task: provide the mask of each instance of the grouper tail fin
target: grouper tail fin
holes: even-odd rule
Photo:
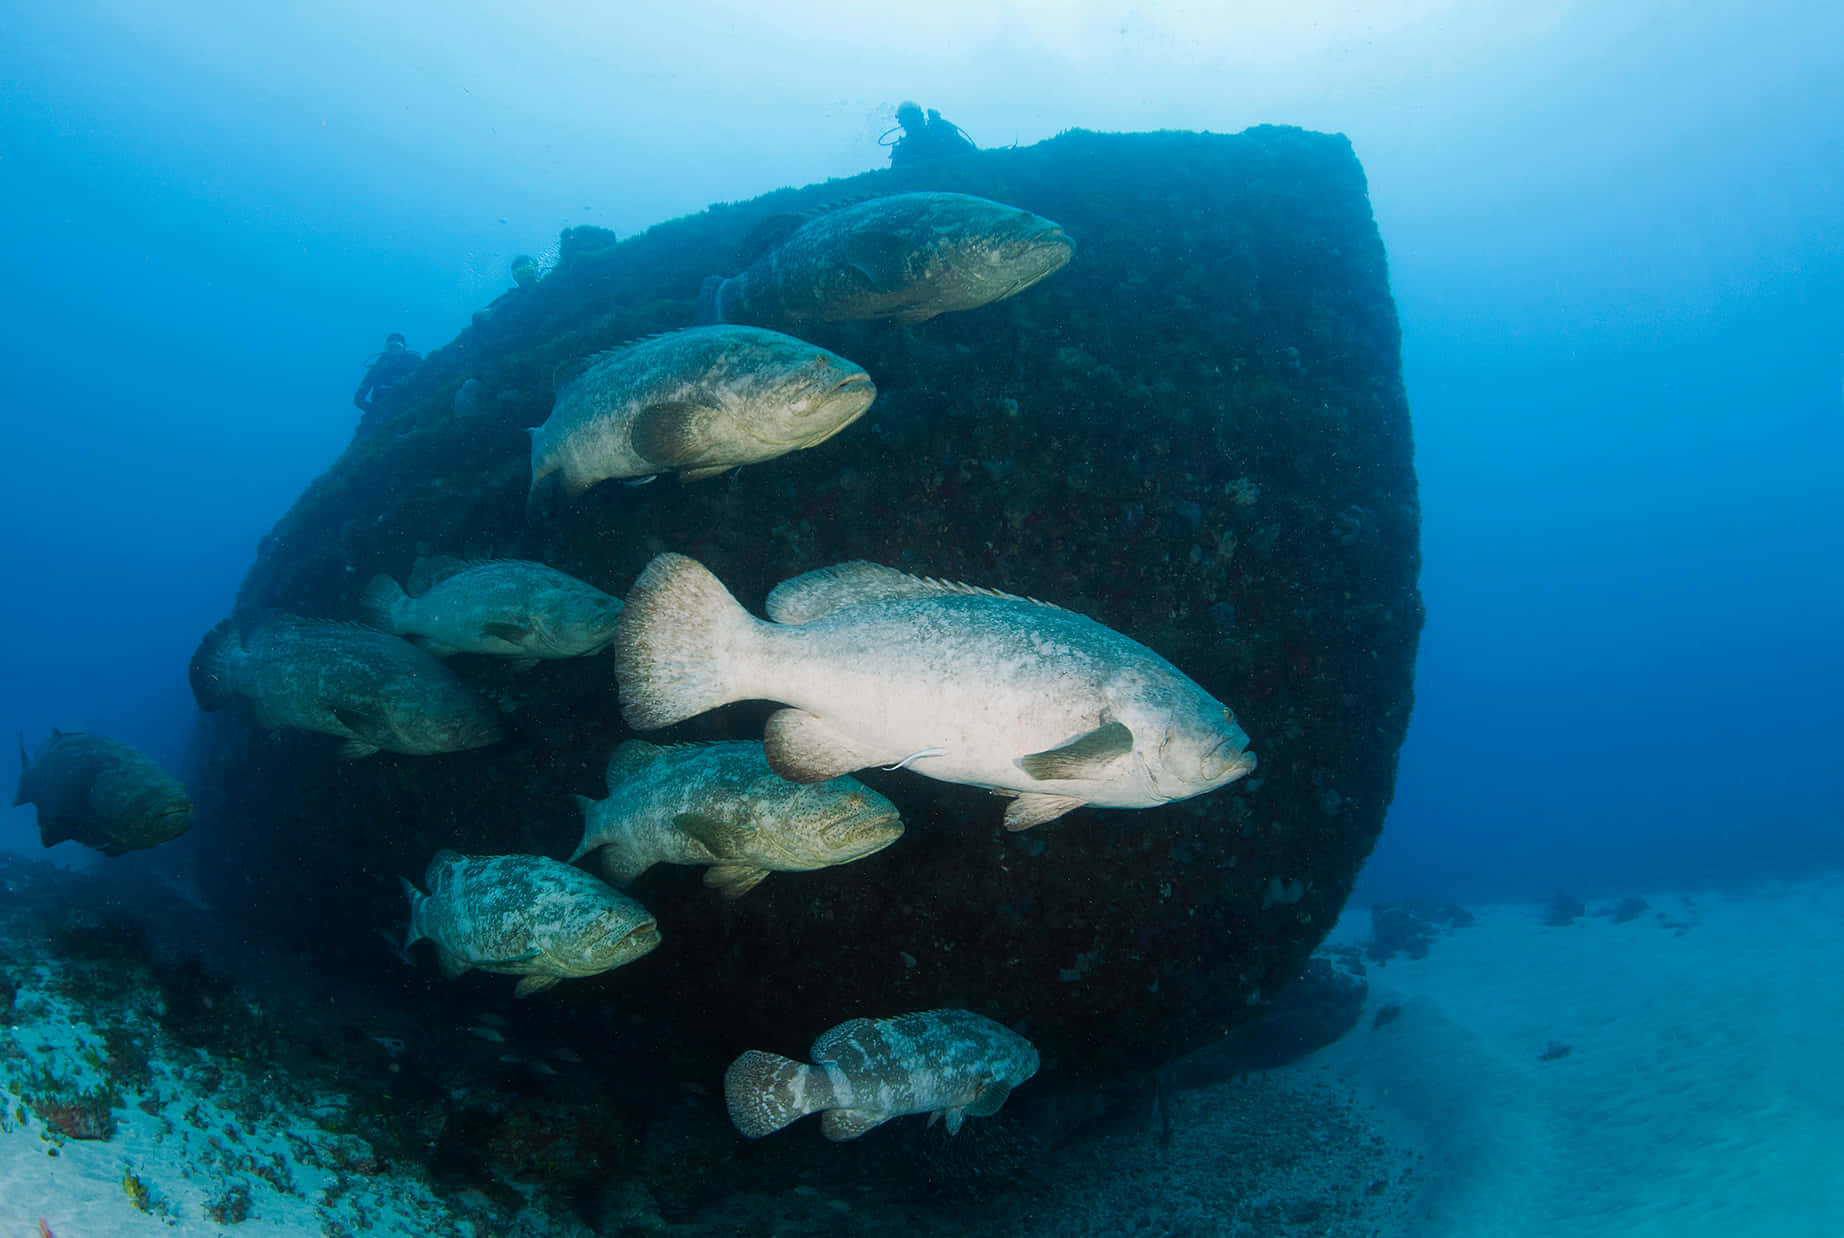
[[[630,589],[614,643],[616,675],[623,718],[632,729],[647,730],[667,726],[739,699],[732,665],[747,654],[747,645],[758,623],[707,568],[687,556],[668,552],[655,557]]]
[[[362,592],[359,601],[359,608],[364,622],[383,631],[396,632],[395,612],[398,605],[408,600],[408,595],[389,574],[378,574],[371,579]]]
[[[400,885],[407,898],[409,906],[409,919],[400,953],[407,959],[409,948],[425,936],[419,926],[419,912],[426,896],[409,881],[400,876]]]
[[[27,778],[30,766],[22,731],[18,736],[19,753],[21,770],[15,797],[13,802],[14,806],[19,806],[30,802],[27,784]]]
[[[202,640],[189,664],[189,680],[196,702],[201,710],[211,712],[224,708],[236,695],[229,659],[240,649],[240,638],[234,619],[227,618],[212,628]]]
[[[722,292],[727,280],[724,276],[707,276],[701,284],[694,321],[696,325],[717,325],[725,323]]]
[[[810,1112],[831,1107],[836,1102],[828,1075],[813,1067],[779,1055],[751,1049],[738,1056],[725,1073],[724,1084],[726,1106],[734,1126],[746,1138],[757,1139],[777,1131]]]

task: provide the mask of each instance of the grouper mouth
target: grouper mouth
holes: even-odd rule
[[[900,813],[892,807],[867,807],[826,825],[819,833],[819,837],[843,860],[856,860],[883,850],[899,839],[904,831]]]

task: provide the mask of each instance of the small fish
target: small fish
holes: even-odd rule
[[[753,322],[774,325],[873,319],[918,323],[945,312],[972,309],[1013,296],[1061,269],[1074,255],[1074,243],[1060,226],[1031,212],[975,196],[955,193],[921,192],[876,197],[822,213],[798,227],[733,278],[709,277],[703,283],[697,312],[700,323]]]
[[[13,805],[35,804],[42,846],[50,847],[68,839],[113,856],[158,845],[184,834],[193,824],[193,805],[184,787],[138,749],[109,737],[85,732],[65,732],[54,729],[32,760],[28,760],[23,734],[19,737],[20,775]]]
[[[428,895],[403,881],[412,912],[404,949],[423,939],[433,941],[443,973],[453,979],[472,969],[521,976],[514,996],[526,997],[554,986],[560,979],[593,976],[619,967],[652,951],[661,940],[655,919],[641,905],[583,871],[546,857],[527,855],[468,857],[443,849],[432,858],[425,877]],[[469,1029],[486,1040],[492,1028]]]
[[[593,586],[541,563],[519,560],[464,561],[446,560],[435,563],[420,560],[412,573],[413,597],[388,574],[374,577],[362,594],[360,606],[368,624],[411,640],[438,658],[464,653],[503,655],[527,662],[588,656],[603,650],[612,641],[623,603]]]
[[[506,1037],[499,1031],[493,1027],[475,1025],[467,1027],[468,1032],[478,1038],[489,1043],[500,1044],[506,1043]]]
[[[616,671],[624,719],[637,730],[659,728],[733,701],[762,699],[787,705],[769,718],[764,743],[768,764],[785,778],[814,783],[874,765],[901,766],[938,780],[985,787],[1013,798],[1003,824],[1016,831],[1049,821],[1081,805],[1142,809],[1199,795],[1241,778],[1256,766],[1247,735],[1228,708],[1148,648],[1082,615],[1033,600],[857,561],[807,573],[777,585],[766,602],[771,622],[755,620],[697,561],[671,553],[656,556],[632,588],[616,644]]]
[[[559,389],[549,419],[531,431],[532,484],[527,514],[542,514],[558,489],[571,498],[604,480],[644,478],[670,472],[689,482],[823,443],[864,414],[875,398],[876,388],[863,368],[825,349],[779,332],[740,326],[683,328],[597,354]]]
[[[398,637],[369,627],[273,614],[245,633],[229,618],[212,629],[202,641],[189,666],[190,683],[199,708],[208,712],[224,708],[239,695],[248,698],[256,724],[264,730],[292,727],[341,737],[340,759],[358,759],[382,750],[415,756],[475,749],[499,741],[497,714],[434,657]]]
[[[1040,1055],[1029,1041],[989,1018],[963,1010],[944,1009],[884,1018],[856,1018],[824,1032],[811,1047],[812,1065],[754,1049],[739,1055],[726,1072],[724,1086],[728,1111],[737,1130],[751,1140],[765,1136],[810,1113],[822,1111],[821,1132],[831,1141],[851,1140],[893,1117],[922,1113],[945,1120],[949,1134],[957,1134],[965,1117],[996,1114],[1013,1090],[1036,1074]]]
[[[748,892],[772,871],[799,872],[848,863],[884,849],[899,838],[904,830],[898,811],[887,799],[848,776],[803,786],[780,777],[770,767],[759,742],[733,742],[662,747],[632,739],[616,748],[605,769],[609,798],[599,801],[578,796],[585,832],[571,862],[599,849],[604,874],[612,884],[625,888],[656,862],[708,866],[704,882],[733,898]]]

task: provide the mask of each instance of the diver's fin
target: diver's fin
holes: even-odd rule
[[[680,832],[704,846],[715,857],[728,860],[739,857],[747,840],[755,832],[747,826],[734,824],[705,814],[686,812],[675,816],[673,824]]]
[[[648,462],[664,469],[694,464],[709,445],[709,426],[723,413],[716,405],[686,401],[661,401],[647,406],[638,413],[631,426],[631,442],[636,453]]]
[[[1053,820],[1087,803],[1081,799],[1065,796],[1036,793],[1024,793],[1016,796],[1005,812],[1003,822],[1006,830],[1019,831]]]
[[[724,897],[731,899],[739,898],[760,884],[769,874],[769,870],[751,865],[725,864],[708,868],[703,879],[703,885],[719,890]]]
[[[848,263],[863,275],[872,288],[880,292],[891,292],[901,287],[906,280],[905,263],[913,248],[901,238],[892,233],[873,231],[858,231],[844,237],[843,247]]]
[[[520,980],[514,990],[514,997],[525,998],[546,990],[556,985],[560,978],[553,975],[529,975]]]
[[[1118,721],[1110,721],[1056,748],[1023,756],[1014,763],[1032,778],[1042,781],[1065,779],[1091,779],[1103,777],[1114,765],[1133,751],[1133,737],[1130,729]]]
[[[794,782],[813,783],[825,781],[872,765],[886,764],[902,755],[882,752],[838,731],[817,716],[799,709],[785,708],[774,712],[767,721],[763,742],[766,759],[776,773]]]

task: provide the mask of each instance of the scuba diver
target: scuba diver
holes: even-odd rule
[[[364,414],[377,412],[377,399],[387,396],[391,387],[412,372],[422,361],[420,354],[407,349],[403,333],[393,332],[386,337],[384,350],[369,360],[367,370],[353,398],[354,405]]]
[[[879,143],[890,147],[891,166],[912,166],[976,151],[978,147],[958,126],[942,117],[938,110],[930,109],[926,112],[914,101],[904,101],[896,110],[897,125],[880,136]],[[903,133],[893,141],[888,141],[899,127]]]

